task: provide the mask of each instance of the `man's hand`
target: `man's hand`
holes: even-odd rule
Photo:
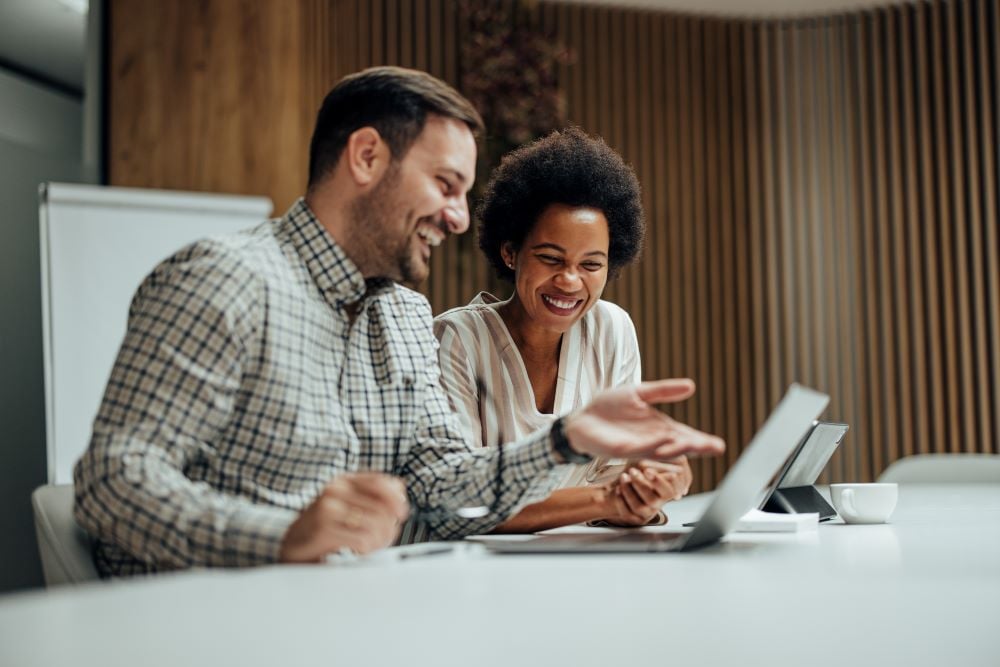
[[[612,458],[669,460],[685,455],[716,455],[724,452],[725,444],[720,438],[696,430],[672,419],[654,408],[655,404],[681,401],[691,396],[696,389],[692,380],[682,379],[647,382],[632,386],[618,388],[598,394],[591,403],[563,419],[563,431],[574,450],[592,455]]]
[[[397,478],[379,473],[357,473],[341,475],[332,480],[313,503],[302,512],[283,537],[279,560],[287,563],[320,562],[325,556],[345,548],[359,554],[368,553],[390,545],[395,539],[402,523],[408,517],[409,509],[404,484]]]
[[[654,518],[666,502],[679,499],[688,492],[692,479],[691,469],[685,457],[681,457],[668,463],[649,461],[641,461],[632,466],[610,485],[609,492],[611,512],[606,519],[609,523],[622,526],[642,526]]]

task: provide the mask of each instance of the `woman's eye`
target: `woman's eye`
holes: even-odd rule
[[[603,268],[603,264],[594,262],[590,262],[583,264],[584,268],[589,271],[597,271]]]
[[[559,258],[549,255],[539,255],[538,258],[543,262],[547,264],[555,264],[561,261]]]

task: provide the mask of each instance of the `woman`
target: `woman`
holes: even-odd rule
[[[583,405],[602,389],[640,382],[640,358],[634,326],[624,309],[599,299],[608,280],[637,258],[645,230],[638,182],[632,170],[602,141],[573,128],[553,134],[507,155],[493,175],[479,209],[479,246],[501,278],[514,283],[514,292],[506,302],[483,292],[468,305],[445,312],[435,320],[443,385],[454,407],[484,447],[514,441]],[[667,463],[596,460],[587,466],[576,466],[546,500],[526,507],[497,529],[504,532],[529,532],[585,521],[631,526],[666,522],[660,506],[687,493],[692,477],[686,460]]]

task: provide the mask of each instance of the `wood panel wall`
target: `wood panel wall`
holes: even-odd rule
[[[891,461],[910,452],[1000,452],[1000,243],[997,231],[1000,12],[992,0],[936,0],[809,20],[727,20],[567,3],[515,4],[505,1],[518,21],[552,33],[577,52],[577,62],[560,70],[571,122],[602,136],[633,164],[644,187],[649,229],[644,258],[608,288],[606,296],[630,310],[638,328],[646,377],[689,376],[699,382],[699,395],[673,412],[680,418],[724,436],[731,446],[725,457],[697,465],[697,489],[714,487],[789,382],[800,381],[831,393],[828,417],[849,422],[852,430],[823,480],[873,480]],[[111,0],[111,180],[113,184],[269,194],[281,210],[305,187],[307,138],[321,97],[341,75],[376,63],[423,68],[456,85],[460,81],[463,26],[453,0],[298,0],[294,2],[180,1],[157,4]],[[496,288],[469,234],[436,251],[426,291],[437,311],[466,302],[482,287]]]
[[[110,185],[269,195],[282,211],[304,190],[307,179],[307,151],[318,102],[306,87],[316,54],[303,50],[312,17],[301,2],[272,0],[184,0],[161,2],[142,0],[110,0],[107,4],[109,24],[107,158]]]

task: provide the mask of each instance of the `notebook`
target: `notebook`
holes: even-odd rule
[[[742,516],[755,507],[762,493],[829,403],[827,395],[794,383],[754,436],[740,457],[719,485],[714,497],[701,516],[694,530],[683,532],[653,532],[637,531],[606,533],[540,535],[523,540],[486,542],[486,546],[491,552],[500,554],[645,553],[679,551],[688,551],[716,543],[736,526]]]

